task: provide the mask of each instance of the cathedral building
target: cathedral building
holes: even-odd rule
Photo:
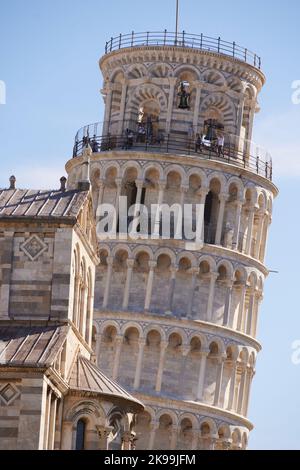
[[[15,178],[10,179],[10,189],[0,192],[0,448],[70,449],[221,450],[246,449],[253,425],[248,418],[250,391],[261,346],[257,338],[260,305],[268,270],[264,263],[273,203],[278,191],[272,180],[272,162],[269,153],[252,141],[254,118],[259,109],[258,96],[265,82],[260,59],[256,54],[233,43],[198,35],[164,32],[121,35],[108,41],[99,64],[104,80],[102,92],[105,103],[104,121],[83,127],[76,135],[72,158],[66,164],[67,182],[62,178],[59,191],[26,191],[15,189]],[[113,217],[103,224],[109,206],[114,208]],[[193,230],[186,230],[187,219]]]

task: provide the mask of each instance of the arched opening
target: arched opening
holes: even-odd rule
[[[157,101],[153,99],[144,102],[139,108],[138,112],[137,135],[137,142],[143,143],[147,141],[149,143],[154,143],[157,139],[159,132],[159,125],[160,107]]]
[[[147,391],[154,391],[156,386],[156,381],[159,364],[161,348],[161,336],[159,332],[155,330],[151,330],[147,335],[146,340],[146,344],[144,350],[143,361],[143,365],[141,375],[140,389]]]
[[[171,417],[167,414],[163,414],[160,418],[159,421],[159,425],[158,429],[156,433],[154,449],[157,450],[168,450],[170,449],[171,439],[171,435],[173,422]]]
[[[215,244],[216,233],[218,217],[219,207],[219,196],[221,188],[220,182],[216,179],[213,179],[210,184],[210,189],[207,195],[205,204],[204,217],[204,237],[205,243],[211,244]]]
[[[165,364],[162,382],[162,393],[173,397],[177,397],[182,393],[180,389],[181,388],[180,379],[182,372],[182,352],[181,347],[183,342],[181,336],[177,333],[172,333],[169,338],[168,345],[165,356]]]
[[[85,450],[85,446],[86,428],[86,424],[85,420],[81,419],[77,422],[76,431],[76,444],[75,449],[78,450]]]

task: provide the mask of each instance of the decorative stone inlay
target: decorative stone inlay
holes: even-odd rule
[[[0,401],[4,402],[5,405],[9,405],[13,403],[19,396],[20,392],[17,388],[17,387],[10,383],[7,384],[3,386],[0,390]]]
[[[24,252],[27,257],[32,261],[34,261],[38,259],[48,248],[48,246],[37,236],[36,235],[32,235],[29,239],[24,242],[20,247],[20,250]]]

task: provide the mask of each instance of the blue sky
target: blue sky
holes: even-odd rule
[[[271,274],[266,284],[265,299],[260,314],[259,338],[264,346],[258,360],[256,377],[253,384],[249,417],[255,424],[250,443],[251,449],[300,449],[300,365],[294,365],[291,360],[293,342],[300,338],[300,313],[298,305],[299,261],[298,237],[299,229],[297,188],[300,184],[300,105],[292,104],[292,82],[300,79],[299,48],[299,30],[300,4],[298,0],[254,0],[250,2],[214,0],[213,4],[197,0],[181,0],[180,28],[192,33],[220,36],[255,51],[262,56],[262,68],[268,80],[260,97],[261,112],[256,118],[254,139],[260,144],[268,148],[273,155],[275,183],[280,187],[280,197],[276,200],[268,251],[268,266],[280,274]],[[121,32],[174,29],[175,15],[175,0],[152,0],[148,3],[135,0],[113,0],[109,2],[102,0],[2,0],[0,6],[0,79],[7,84],[7,104],[0,106],[0,157],[1,161],[0,186],[6,187],[10,174],[16,174],[19,187],[58,187],[60,177],[64,172],[64,165],[71,155],[74,135],[83,124],[102,120],[103,106],[100,92],[102,80],[98,67],[98,60],[104,50],[105,41]]]

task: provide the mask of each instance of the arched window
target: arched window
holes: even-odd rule
[[[82,419],[80,419],[77,424],[76,433],[76,450],[84,450],[85,448],[85,441],[86,425],[85,421]]]

